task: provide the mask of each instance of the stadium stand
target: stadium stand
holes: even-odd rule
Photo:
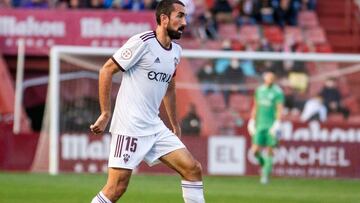
[[[359,22],[355,20],[359,13],[359,1],[355,0],[335,1],[320,0],[314,1],[310,0],[305,2],[300,0],[285,1],[281,0],[261,1],[257,4],[253,1],[244,1],[194,0],[189,2],[195,9],[189,20],[190,26],[197,27],[196,31],[188,31],[185,39],[180,41],[183,47],[189,49],[208,49],[217,50],[224,49],[223,45],[225,41],[230,44],[226,49],[234,50],[261,51],[308,52],[330,53],[335,52],[359,52],[358,28]],[[273,63],[264,62],[262,65],[252,61],[239,61],[241,70],[246,77],[244,81],[240,81],[234,85],[251,84],[258,84],[261,74],[265,67],[277,66],[280,79],[285,80],[289,79],[290,73],[301,72],[310,78],[305,93],[301,92],[296,98],[302,98],[296,103],[302,103],[319,92],[323,86],[323,82],[319,80],[311,80],[326,71],[334,73],[343,68],[336,63],[324,63],[318,64],[314,63],[296,64],[279,62]],[[220,75],[216,70],[216,61],[210,63],[215,69],[215,75],[211,92],[205,89],[197,93],[198,97],[203,97],[196,104],[200,112],[204,112],[208,108],[215,114],[227,114],[226,112],[236,111],[245,120],[250,116],[246,112],[250,107],[252,99],[251,94],[252,90],[222,92],[216,88],[224,84]],[[149,0],[139,1],[129,1],[125,4],[115,0],[95,1],[65,0],[51,1],[44,0],[40,1],[26,0],[3,0],[0,4],[2,8],[46,8],[69,9],[112,9],[137,11],[152,10],[156,7],[156,1]],[[359,84],[358,77],[360,73],[352,75],[341,77],[339,81],[339,89],[344,99],[343,103],[351,109],[350,121],[359,121],[358,117],[360,100],[360,93],[349,94]],[[30,56],[26,63],[30,75],[47,75],[48,56]],[[189,65],[193,69],[185,71],[197,77],[207,62],[200,60],[190,60]],[[9,70],[14,75],[16,63],[16,58],[12,55],[4,55]],[[209,88],[208,82],[198,78],[194,78],[190,81],[202,88]],[[339,121],[338,115],[329,117],[329,120]],[[230,67],[228,63],[222,63],[224,71]],[[204,100],[208,107],[199,107]],[[296,68],[303,66],[300,71]],[[2,95],[0,100],[7,96]],[[26,103],[25,107],[32,106]],[[334,24],[342,26],[331,26]]]

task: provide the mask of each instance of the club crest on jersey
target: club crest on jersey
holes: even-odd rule
[[[129,161],[130,157],[130,155],[128,154],[124,154],[123,157],[124,162],[127,163]]]
[[[129,49],[124,49],[121,53],[121,57],[126,60],[130,59],[132,56],[132,51]]]

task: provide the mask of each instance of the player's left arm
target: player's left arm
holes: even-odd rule
[[[283,104],[284,103],[280,102],[278,104],[277,102],[276,109],[276,120],[281,121],[282,121],[283,110],[284,106],[283,108]]]
[[[166,93],[164,97],[163,102],[165,107],[173,129],[173,131],[180,139],[181,135],[181,130],[180,125],[177,118],[176,103],[176,88],[175,79],[173,78],[170,82]]]

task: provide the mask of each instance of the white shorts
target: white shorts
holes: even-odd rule
[[[171,152],[181,148],[186,148],[185,146],[175,134],[167,128],[164,128],[163,130],[153,135],[145,136],[134,136],[118,135],[112,134],[110,152],[109,158],[108,167],[112,168],[116,168],[135,169],[139,165],[142,160],[145,160],[150,167],[158,163],[159,163],[159,158]]]

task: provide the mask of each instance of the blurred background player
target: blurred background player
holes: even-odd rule
[[[151,166],[156,164],[160,161],[180,174],[182,178],[181,184],[185,203],[204,203],[202,176],[201,164],[193,157],[180,140],[181,131],[176,112],[175,72],[181,56],[181,47],[171,40],[180,39],[186,24],[185,4],[178,0],[161,0],[156,9],[156,16],[157,26],[155,31],[148,31],[133,36],[107,61],[100,71],[99,78],[99,95],[101,114],[94,124],[90,126],[92,132],[96,134],[103,133],[111,116],[110,94],[113,75],[120,70],[124,72],[122,82],[117,97],[110,128],[112,136],[108,166],[108,179],[106,184],[100,192],[93,198],[92,203],[114,203],[124,194],[128,186],[133,170],[144,160]],[[159,110],[162,100],[166,109],[173,131],[167,128],[159,116]]]
[[[249,133],[252,137],[252,145],[251,150],[257,159],[259,164],[261,167],[261,177],[260,182],[264,184],[268,183],[269,177],[271,173],[273,164],[273,149],[278,144],[278,140],[280,133],[281,118],[284,100],[284,96],[281,88],[275,84],[275,74],[270,71],[265,71],[263,74],[264,83],[256,89],[254,97],[254,103],[251,114],[251,117],[248,123],[248,129]],[[263,155],[263,149],[267,152]]]

